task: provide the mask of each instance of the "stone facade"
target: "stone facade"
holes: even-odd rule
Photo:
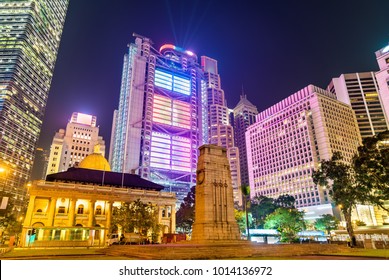
[[[40,180],[42,181],[34,181],[29,190],[30,197],[27,211],[23,226],[22,235],[20,242],[20,247],[63,247],[94,246],[99,247],[107,245],[107,240],[111,228],[112,208],[118,206],[123,202],[132,202],[139,199],[143,202],[152,203],[158,209],[158,223],[163,226],[160,239],[164,233],[175,233],[175,228],[176,198],[174,193],[130,188],[124,188],[77,183],[51,182]],[[35,235],[28,234],[34,229]]]
[[[226,149],[218,146],[210,145],[204,145],[199,148],[200,152],[197,168],[197,177],[195,207],[195,221],[193,225],[192,238],[193,241],[211,241],[234,240],[240,240],[240,234],[238,226],[234,216],[233,192],[229,162],[227,156]]]

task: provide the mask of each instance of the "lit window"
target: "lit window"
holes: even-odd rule
[[[78,207],[77,214],[83,214],[84,212],[84,205],[82,204],[81,203]]]

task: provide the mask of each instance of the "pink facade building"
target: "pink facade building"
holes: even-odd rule
[[[284,194],[292,195],[295,199],[295,206],[299,208],[331,203],[328,190],[314,184],[312,178],[312,173],[322,159],[329,159],[334,152],[340,152],[343,156],[345,161],[350,161],[361,142],[360,136],[354,112],[350,106],[337,100],[335,94],[312,85],[310,85],[258,114],[256,122],[247,129],[246,136],[247,154],[249,170],[249,179],[251,190],[251,196],[262,195],[275,198]]]

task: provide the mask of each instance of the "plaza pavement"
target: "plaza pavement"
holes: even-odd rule
[[[185,242],[184,243],[149,245],[116,245],[105,248],[16,248],[1,254],[0,259],[5,260],[30,259],[92,259],[90,260],[100,259],[104,260],[115,259],[160,260],[194,260],[263,259],[322,259],[357,259],[374,259],[389,260],[389,249],[377,249],[349,248],[344,245],[322,244],[281,244],[267,245],[247,242],[229,243],[206,243],[200,244]]]

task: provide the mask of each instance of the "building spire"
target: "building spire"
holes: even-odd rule
[[[242,91],[240,97],[241,101],[242,99],[246,99],[246,94],[244,92],[244,87],[242,83]]]

